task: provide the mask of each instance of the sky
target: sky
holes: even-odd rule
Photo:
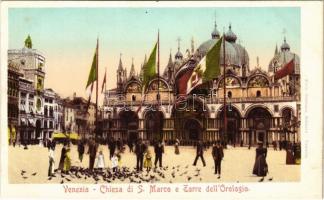
[[[146,54],[149,55],[157,39],[157,32],[160,31],[160,58],[161,74],[167,64],[170,52],[174,60],[174,55],[177,51],[178,45],[177,39],[180,38],[180,50],[184,55],[186,49],[190,48],[191,41],[193,37],[196,50],[203,41],[211,40],[211,33],[214,28],[214,21],[216,20],[218,30],[227,32],[229,24],[233,25],[232,30],[238,37],[237,41],[247,49],[250,59],[250,69],[256,66],[258,56],[260,65],[265,71],[274,53],[276,44],[280,47],[285,36],[292,52],[300,55],[300,8],[294,7],[244,7],[186,8],[111,8],[9,8],[9,49],[19,49],[23,47],[25,38],[30,34],[34,48],[42,52],[46,59],[45,69],[46,73],[45,82],[45,87],[53,89],[63,97],[72,96],[75,91],[78,96],[88,97],[85,88],[96,45],[97,38],[99,38],[99,85],[101,85],[105,71],[107,69],[107,89],[116,88],[116,72],[121,54],[123,65],[129,74],[133,57],[136,72],[138,72]]]

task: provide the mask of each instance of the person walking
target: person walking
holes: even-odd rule
[[[179,147],[180,142],[179,139],[176,139],[175,144],[175,154],[178,155],[180,154]]]
[[[213,146],[212,151],[212,155],[214,160],[215,170],[215,174],[218,174],[218,179],[220,178],[221,174],[221,162],[224,156],[223,149],[220,143],[220,141],[217,141]]]
[[[275,140],[271,143],[273,144],[274,151],[277,151],[277,142]]]
[[[144,152],[146,151],[146,147],[145,144],[144,144],[142,139],[139,139],[139,140],[136,145],[135,150],[136,157],[137,162],[136,167],[137,171],[142,171],[143,169],[143,162]]]
[[[132,152],[133,152],[133,142],[130,138],[128,141],[129,151]]]
[[[253,169],[253,174],[258,176],[262,176],[263,177],[267,175],[268,171],[268,166],[266,160],[267,153],[267,149],[263,147],[263,143],[261,142],[259,142],[258,145],[259,145],[257,149],[256,148],[256,152],[255,163]]]
[[[93,170],[95,160],[96,156],[97,148],[98,147],[94,140],[92,139],[90,139],[89,146],[89,169],[92,170]]]
[[[157,143],[156,144],[154,148],[155,156],[155,161],[154,163],[155,167],[157,166],[157,162],[159,162],[159,167],[162,167],[162,156],[164,152],[164,145],[163,145],[161,140]]]
[[[204,168],[206,165],[206,163],[203,156],[204,149],[203,144],[201,140],[199,140],[199,141],[196,148],[196,157],[194,161],[193,166],[196,166],[198,158],[200,157],[202,161]]]
[[[114,139],[115,138],[111,138],[111,141],[110,139],[108,146],[109,144],[110,160],[112,158],[115,152],[116,147],[116,143]]]
[[[83,141],[79,141],[78,146],[78,154],[80,162],[82,163],[84,151],[85,150],[84,143]]]
[[[54,150],[52,146],[52,144],[49,149],[49,163],[48,176],[51,177],[55,177],[54,174],[54,167],[55,163],[54,158]]]
[[[63,172],[64,164],[65,157],[66,155],[67,147],[67,143],[64,143],[63,147],[62,147],[60,159],[58,169],[62,172]]]

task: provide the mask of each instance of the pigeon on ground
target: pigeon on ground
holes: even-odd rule
[[[34,176],[37,174],[37,173],[36,172],[31,175]]]

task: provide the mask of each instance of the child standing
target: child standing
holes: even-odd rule
[[[117,172],[118,162],[118,158],[116,152],[111,159],[112,163],[112,166],[113,172]]]
[[[147,169],[147,173],[149,173],[150,169],[151,171],[152,165],[152,156],[150,151],[149,149],[146,151],[144,163],[144,167]]]
[[[105,168],[104,156],[102,150],[101,151],[100,149],[99,154],[97,158],[97,166],[96,167],[101,170]]]

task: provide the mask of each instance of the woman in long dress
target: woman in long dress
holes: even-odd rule
[[[147,173],[149,173],[150,169],[151,171],[152,165],[152,156],[150,151],[149,149],[146,151],[144,163],[144,168],[148,169],[147,170]]]
[[[62,173],[64,166],[64,162],[66,155],[66,151],[67,147],[65,143],[63,147],[62,147],[60,159],[58,168]]]
[[[268,171],[268,166],[266,160],[267,153],[267,149],[263,147],[263,143],[259,143],[259,147],[256,150],[256,155],[255,162],[253,170],[253,174],[258,176],[262,176],[263,177],[267,175]]]
[[[65,173],[69,173],[69,172],[71,168],[71,159],[70,152],[70,148],[67,148],[66,153],[66,155],[64,161],[64,171]]]
[[[290,144],[289,142],[286,150],[286,164],[288,165],[295,164],[295,160],[293,150],[291,142]]]
[[[175,154],[178,155],[180,154],[179,147],[179,143],[181,142],[177,139],[176,138],[175,147]]]

